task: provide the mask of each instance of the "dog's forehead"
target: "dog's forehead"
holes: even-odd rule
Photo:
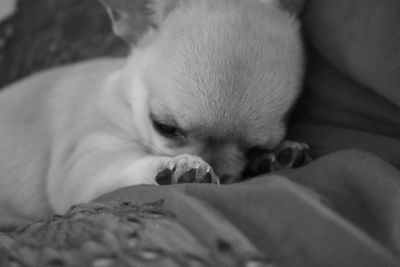
[[[158,62],[160,69],[159,73],[169,75],[169,79],[175,86],[179,86],[179,94],[211,95],[215,98],[244,98],[251,88],[277,90],[281,87],[290,87],[291,80],[286,78],[285,73],[293,73],[293,69],[299,69],[299,61],[297,57],[301,54],[295,28],[285,25],[280,28],[283,23],[279,23],[272,19],[273,23],[260,17],[263,13],[258,13],[251,17],[252,11],[242,14],[240,8],[226,13],[221,11],[214,14],[200,15],[192,10],[193,14],[177,15],[173,16],[158,40],[161,62]],[[259,93],[269,94],[265,90]]]

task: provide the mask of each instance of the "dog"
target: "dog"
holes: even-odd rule
[[[238,181],[246,163],[245,152],[254,147],[272,150],[283,141],[286,128],[286,118],[299,95],[303,75],[304,55],[299,23],[294,13],[287,10],[279,3],[272,0],[100,0],[109,13],[115,34],[127,41],[133,49],[126,59],[99,59],[61,67],[39,73],[8,86],[0,94],[0,225],[11,225],[31,221],[55,212],[63,213],[73,204],[90,201],[103,194],[127,186],[144,184],[157,185],[180,183],[228,183]]]

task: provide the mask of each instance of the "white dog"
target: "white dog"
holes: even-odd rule
[[[164,184],[186,182],[218,183],[238,180],[245,164],[244,154],[250,147],[258,146],[273,150],[282,140],[285,133],[285,118],[299,94],[303,71],[303,54],[298,21],[289,13],[270,0],[101,0],[110,13],[115,33],[135,45],[128,59],[102,59],[59,68],[40,73],[5,88],[0,95],[0,226],[29,221],[53,212],[63,212],[73,204],[89,201],[107,192],[126,186],[142,184]]]

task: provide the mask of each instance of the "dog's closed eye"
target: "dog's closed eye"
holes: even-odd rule
[[[186,136],[185,132],[177,126],[171,123],[167,123],[155,118],[155,117],[156,116],[152,115],[150,117],[154,128],[159,134],[165,137],[170,139],[181,140],[185,138]]]

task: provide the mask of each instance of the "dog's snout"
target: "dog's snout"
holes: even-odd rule
[[[227,184],[236,182],[240,180],[240,174],[244,168],[245,162],[242,152],[238,149],[238,145],[235,143],[214,142],[212,143],[208,143],[204,146],[202,148],[200,153],[202,158],[211,165],[214,171],[219,178],[221,184]]]

